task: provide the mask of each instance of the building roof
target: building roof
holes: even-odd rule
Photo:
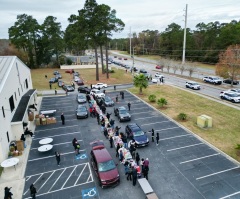
[[[31,89],[29,90],[23,95],[21,99],[14,115],[11,122],[22,122],[23,120],[24,115],[26,111],[26,110],[28,107],[29,100],[30,100],[32,95],[35,93],[36,89]]]

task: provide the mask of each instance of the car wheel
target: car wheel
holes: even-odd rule
[[[224,99],[222,95],[220,98],[223,99]]]
[[[187,88],[188,88],[187,84],[186,87]]]
[[[235,101],[233,100],[230,101],[233,103],[235,103]]]

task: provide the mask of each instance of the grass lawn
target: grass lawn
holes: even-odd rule
[[[65,83],[66,84],[70,84],[72,80],[72,75],[68,74],[70,73],[65,73],[65,70],[58,69],[54,68],[47,68],[45,69],[32,69],[31,72],[33,84],[33,88],[34,88],[38,90],[46,90],[50,89],[49,86],[49,79],[52,77],[54,77],[53,73],[56,69],[57,70],[61,73],[62,77],[62,79]],[[106,74],[102,74],[101,69],[99,71],[99,82],[107,83],[108,84],[118,84],[131,83],[133,78],[132,77],[131,73],[126,73],[125,70],[119,69],[112,67],[112,69],[116,72],[114,73],[109,73],[109,79],[106,78]],[[84,81],[85,85],[88,85],[97,83],[96,78],[96,70],[94,69],[78,69],[74,70],[77,72],[77,70]],[[58,86],[57,83],[52,84],[52,89],[57,88],[58,90]],[[48,77],[47,79],[45,79],[45,75],[49,76]]]
[[[226,106],[222,104],[191,93],[177,88],[166,85],[153,85],[143,90],[143,95],[139,95],[139,88],[132,88],[128,90],[132,92],[171,118],[177,121],[184,126],[202,138],[218,148],[235,159],[240,161],[240,155],[239,157],[235,148],[237,144],[240,144],[240,132],[239,134],[240,126],[240,117],[239,110]],[[201,115],[205,114],[213,118],[213,128],[205,129],[199,128],[196,124],[197,116]],[[167,108],[160,109],[156,102],[152,103],[149,102],[148,97],[151,94],[155,94],[158,99],[164,97],[168,102]],[[185,113],[188,117],[187,121],[183,122],[177,120],[177,115],[180,113]]]

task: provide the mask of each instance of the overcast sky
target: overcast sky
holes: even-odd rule
[[[120,33],[114,34],[113,38],[126,38],[131,30],[138,33],[144,30],[155,30],[164,31],[170,23],[176,23],[184,27],[184,17],[186,5],[188,3],[188,12],[187,27],[194,29],[196,25],[201,22],[207,23],[217,21],[221,23],[225,22],[229,22],[232,20],[240,21],[240,1],[236,0],[188,0],[188,2],[184,0],[137,0],[97,0],[97,4],[106,4],[117,11],[117,18],[120,18],[125,24],[125,29]],[[47,16],[52,16],[56,17],[58,22],[62,23],[62,30],[65,30],[68,24],[68,19],[71,14],[77,14],[77,11],[83,8],[85,0],[8,0],[0,0],[0,39],[4,38],[8,39],[8,28],[14,25],[18,14],[24,14],[31,15],[37,20],[39,24],[42,24],[44,20]]]

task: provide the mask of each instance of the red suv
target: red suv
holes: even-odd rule
[[[91,154],[91,164],[96,174],[99,181],[99,184],[102,188],[112,186],[118,185],[120,182],[120,178],[118,170],[111,156],[105,147],[103,141],[96,141],[91,143],[90,143],[92,147]]]

